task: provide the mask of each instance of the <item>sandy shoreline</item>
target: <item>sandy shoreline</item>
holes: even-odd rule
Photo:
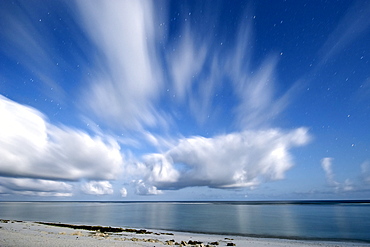
[[[25,221],[0,220],[0,246],[6,247],[15,246],[33,246],[37,247],[50,246],[124,246],[129,247],[140,246],[144,247],[183,246],[213,247],[218,246],[253,246],[257,247],[278,246],[297,246],[301,247],[324,246],[330,247],[339,246],[347,247],[352,246],[370,246],[370,244],[363,243],[341,242],[311,241],[256,238],[236,236],[214,235],[187,233],[150,230],[142,230],[136,231],[133,229],[125,229],[125,231],[117,231],[110,229],[95,230],[75,229],[68,227],[55,226]]]

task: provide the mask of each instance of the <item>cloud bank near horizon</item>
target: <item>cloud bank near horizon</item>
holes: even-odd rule
[[[122,180],[122,183],[129,183],[136,188],[135,193],[142,195],[163,193],[162,190],[167,190],[198,186],[207,186],[213,188],[238,188],[247,187],[252,188],[263,182],[283,179],[285,172],[293,166],[293,161],[289,152],[291,148],[307,144],[310,139],[307,129],[303,128],[289,131],[284,131],[277,129],[238,132],[209,138],[198,136],[180,139],[178,143],[164,153],[156,153],[144,155],[141,163],[140,158],[134,157],[134,162],[125,162],[117,142],[108,137],[98,136],[93,137],[82,131],[65,127],[58,127],[49,123],[42,113],[30,107],[21,105],[2,96],[0,96],[0,113],[3,117],[0,128],[0,158],[0,176],[4,178],[0,184],[2,191],[29,191],[29,195],[53,195],[70,196],[72,192],[72,186],[68,183],[72,181],[91,180],[81,185],[81,191],[86,194],[97,195],[113,194],[113,188],[108,180]],[[121,195],[127,195],[127,190],[123,190]],[[43,186],[48,189],[41,192]]]

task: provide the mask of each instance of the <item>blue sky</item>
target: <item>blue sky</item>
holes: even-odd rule
[[[267,200],[290,199],[368,199],[370,195],[370,25],[370,1],[109,1],[0,1],[0,200]]]

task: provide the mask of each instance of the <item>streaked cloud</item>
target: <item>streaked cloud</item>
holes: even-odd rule
[[[82,99],[82,104],[87,106],[106,124],[118,128],[139,129],[145,126],[156,126],[160,117],[153,106],[162,88],[161,70],[159,66],[160,62],[157,57],[155,46],[156,38],[154,28],[155,22],[152,1],[114,1],[76,1],[81,20],[82,26],[98,50],[90,68],[87,68],[90,76],[86,77],[87,86]]]
[[[68,66],[65,62],[60,53],[56,52],[53,46],[54,30],[48,27],[49,24],[47,20],[43,18],[48,11],[48,6],[43,4],[33,3],[25,1],[23,7],[10,2],[2,2],[2,6],[0,9],[0,21],[2,24],[2,31],[0,35],[2,39],[2,50],[9,59],[17,63],[21,67],[25,69],[32,76],[30,84],[45,95],[56,101],[63,102],[65,99],[65,91],[61,86],[58,81],[61,77],[60,68],[66,69]],[[21,80],[16,80],[22,78],[12,78],[11,84],[19,84]],[[13,4],[10,9],[5,6],[9,4]],[[32,82],[37,81],[37,83]]]
[[[189,109],[191,116],[199,124],[203,125],[214,116],[225,111],[224,104],[230,104],[231,108],[227,112],[239,128],[244,129],[269,124],[289,105],[294,89],[278,95],[275,88],[278,81],[276,70],[278,62],[276,54],[270,54],[257,68],[249,63],[254,59],[252,36],[253,30],[249,21],[241,23],[235,40],[235,44],[226,48],[202,33],[206,28],[199,29],[189,22],[179,28],[179,37],[174,41],[165,39],[166,33],[160,28],[169,24],[159,24],[159,14],[150,1],[111,1],[107,2],[93,1],[88,4],[78,1],[79,23],[97,49],[93,62],[85,66],[88,76],[83,79],[87,87],[82,89],[83,93],[81,105],[87,107],[107,125],[117,129],[144,130],[149,127],[160,127],[178,124],[172,120],[178,118],[177,114],[184,115],[179,109]],[[231,87],[234,95],[223,95],[222,88]],[[212,22],[216,22],[213,14],[208,13],[203,17]],[[158,105],[161,100],[172,102],[169,106]],[[160,58],[159,54],[165,54],[164,59]]]
[[[279,98],[276,98],[275,91],[275,86],[277,78],[275,73],[276,68],[277,58],[272,57],[263,63],[257,72],[253,73],[239,72],[234,76],[235,90],[237,96],[240,102],[236,109],[236,112],[238,124],[242,129],[255,128],[258,126],[271,124],[274,118],[281,114],[288,104],[289,102],[289,91],[284,95]]]
[[[41,179],[18,178],[0,177],[0,187],[2,187],[2,193],[11,194],[25,195],[32,196],[71,196],[73,195],[72,191],[73,187],[72,185],[65,182],[45,180]]]
[[[206,61],[205,62],[206,57],[209,47],[201,43],[196,41],[196,35],[190,31],[190,27],[184,27],[182,32],[181,37],[174,47],[172,52],[170,52],[167,58],[170,68],[170,72],[173,79],[173,96],[180,102],[186,99],[186,96],[188,96],[193,92],[192,89],[193,85],[200,76],[198,75],[201,73]]]
[[[365,1],[357,1],[347,12],[343,18],[338,24],[336,28],[329,36],[327,40],[320,50],[320,54],[322,58],[319,65],[322,65],[332,58],[345,48],[348,45],[355,40],[361,35],[369,31],[370,24],[370,20],[368,17],[370,14],[370,3]]]

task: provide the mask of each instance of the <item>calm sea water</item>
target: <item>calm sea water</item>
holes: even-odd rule
[[[0,202],[0,219],[8,219],[30,221],[58,222],[74,224],[99,225],[121,227],[130,227],[206,233],[285,238],[334,240],[347,241],[363,241],[370,242],[370,202],[314,202],[306,203],[290,202],[269,203],[235,202],[196,202],[192,203],[174,202],[93,202]]]

